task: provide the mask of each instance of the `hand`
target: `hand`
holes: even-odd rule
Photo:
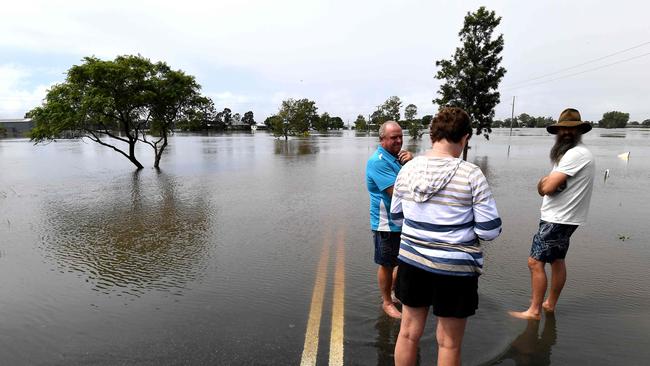
[[[409,161],[413,159],[413,155],[408,151],[404,150],[400,150],[400,151],[398,154],[398,158],[399,162],[403,165]]]

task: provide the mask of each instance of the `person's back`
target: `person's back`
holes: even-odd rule
[[[404,166],[396,181],[392,214],[398,217],[403,216],[402,236],[399,259],[414,266],[439,274],[461,276],[476,276],[482,274],[483,256],[477,239],[491,240],[497,237],[501,230],[501,223],[491,191],[485,178],[479,167],[457,158],[446,158],[422,156],[414,159]]]
[[[501,232],[501,222],[490,190],[484,175],[477,166],[459,159],[472,133],[472,127],[469,115],[458,107],[445,107],[433,118],[429,129],[432,146],[425,156],[414,159],[402,168],[396,179],[391,206],[391,219],[402,224],[402,231],[395,294],[402,303],[403,315],[395,351],[395,365],[415,365],[417,361],[418,344],[423,333],[430,307],[437,320],[435,335],[438,345],[438,365],[460,365],[461,346],[467,318],[475,314],[478,304],[478,278],[483,268],[483,258],[478,239],[492,240]]]

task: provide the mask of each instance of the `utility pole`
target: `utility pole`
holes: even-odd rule
[[[510,148],[510,142],[512,134],[512,127],[514,120],[514,114],[515,100],[515,96],[513,96],[512,107],[511,115],[510,130],[508,142],[508,146],[507,155],[509,158]]]

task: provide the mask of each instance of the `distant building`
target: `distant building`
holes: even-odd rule
[[[21,119],[0,119],[0,131],[4,128],[4,136],[0,136],[1,137],[26,137],[28,133],[34,126],[34,124],[31,118],[25,118]]]

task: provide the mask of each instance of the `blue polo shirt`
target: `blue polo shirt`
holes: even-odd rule
[[[390,218],[391,197],[385,191],[386,188],[394,185],[397,175],[401,169],[401,165],[398,159],[387,151],[383,147],[379,146],[374,154],[369,158],[366,168],[366,183],[370,198],[370,221],[371,229],[375,231],[385,231],[400,232],[401,228],[393,223]]]

